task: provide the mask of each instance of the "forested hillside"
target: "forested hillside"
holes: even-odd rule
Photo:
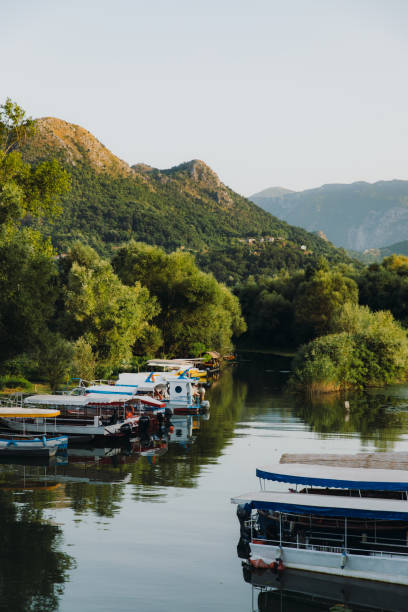
[[[319,256],[324,254],[330,261],[348,259],[329,243],[299,228],[293,227],[271,215],[223,184],[215,173],[202,161],[194,160],[167,170],[159,170],[140,163],[132,167],[116,157],[85,129],[54,118],[36,120],[36,133],[20,147],[25,160],[34,165],[45,159],[56,158],[72,177],[72,188],[62,199],[63,212],[53,224],[43,221],[42,231],[51,235],[54,245],[63,251],[76,239],[86,242],[107,256],[121,243],[130,239],[162,246],[166,249],[185,248],[204,255],[209,252],[228,254],[235,247],[239,255],[252,240],[263,237],[280,242],[280,249],[288,240],[291,252],[295,249],[300,266],[308,255]],[[25,222],[32,223],[30,217]]]

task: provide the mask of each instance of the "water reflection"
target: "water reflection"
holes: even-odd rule
[[[24,490],[24,483],[9,484],[6,491],[4,485],[0,492],[1,549],[0,558],[0,603],[1,609],[19,612],[33,611],[38,612],[51,612],[59,607],[59,599],[64,589],[63,585],[68,579],[69,570],[75,566],[73,558],[58,550],[62,541],[62,532],[61,528],[46,521],[43,515],[43,507],[56,499],[57,487],[34,486],[30,491]]]
[[[395,442],[401,439],[402,434],[408,433],[408,413],[406,400],[382,390],[374,393],[361,392],[349,393],[345,396],[331,395],[321,395],[306,401],[298,398],[294,401],[295,414],[305,422],[312,430],[325,436],[342,434],[351,436],[357,434],[363,443],[370,441],[374,442],[376,448],[381,451],[392,450]],[[349,408],[345,407],[345,401],[349,402]]]
[[[243,569],[243,579],[252,585],[250,612],[315,612],[319,610],[330,612],[365,612],[369,611],[400,612],[407,609],[406,603],[408,594],[408,588],[403,586],[343,578],[339,576],[331,576],[287,569],[280,577],[270,570],[256,570],[244,564]]]
[[[237,574],[233,549],[237,532],[228,502],[229,494],[239,493],[242,481],[246,478],[242,491],[254,486],[251,466],[267,457],[278,461],[281,452],[325,452],[333,446],[340,452],[358,452],[364,444],[374,444],[378,450],[389,450],[408,433],[408,386],[403,386],[352,394],[347,397],[326,396],[306,401],[284,391],[291,358],[246,354],[236,365],[229,367],[207,392],[212,407],[208,415],[173,417],[174,431],[168,436],[155,436],[120,447],[73,447],[50,466],[0,464],[0,518],[7,527],[2,533],[2,571],[0,586],[3,601],[12,601],[5,609],[52,610],[57,608],[59,594],[73,566],[73,560],[57,552],[63,548],[61,528],[46,522],[46,515],[52,510],[61,522],[66,521],[69,538],[74,544],[80,572],[74,572],[76,582],[88,560],[87,552],[81,551],[81,538],[85,537],[92,550],[102,551],[105,542],[97,525],[103,523],[107,540],[111,535],[112,558],[124,560],[119,571],[107,555],[99,554],[120,589],[128,589],[125,578],[128,566],[144,577],[138,589],[146,588],[145,600],[141,594],[137,605],[148,608],[152,590],[147,583],[160,564],[163,595],[155,610],[187,609],[181,594],[188,596],[186,582],[201,590],[200,598],[210,597],[209,580],[223,588],[218,577],[227,566],[235,588],[242,588],[235,602],[247,606],[241,595],[248,587]],[[326,594],[313,587],[310,574],[305,587],[289,583],[289,572],[280,584],[254,584],[256,604],[260,610],[327,610],[338,604],[360,610],[365,601],[371,602],[369,593],[359,600],[354,590],[348,599],[339,599],[332,579],[323,581],[333,590]],[[191,551],[178,535],[187,526],[201,562],[182,564],[175,570],[179,558],[190,558]],[[215,606],[213,590],[213,609],[243,610],[230,604],[233,588]],[[146,566],[146,557],[139,558],[136,551],[141,547],[148,547],[151,566]],[[136,511],[139,520],[150,527],[140,531],[134,529]],[[200,531],[187,523],[192,516],[199,518]],[[28,541],[26,560],[21,560],[24,540]],[[21,525],[25,540],[15,535]],[[14,558],[9,571],[4,559]],[[350,411],[344,409],[345,398],[350,402]],[[45,584],[41,583],[41,571],[46,573]],[[167,509],[159,506],[170,500]],[[103,589],[95,595],[107,596]],[[126,602],[118,610],[128,610]],[[206,506],[208,499],[214,500],[210,507]],[[166,521],[160,522],[165,509]],[[30,568],[34,580],[27,575]],[[173,598],[169,604],[169,590]]]

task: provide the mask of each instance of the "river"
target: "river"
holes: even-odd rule
[[[283,452],[343,452],[408,450],[408,385],[402,385],[348,394],[350,412],[344,410],[344,398],[325,397],[312,402],[298,399],[283,390],[291,364],[288,358],[242,353],[236,364],[227,367],[221,377],[206,394],[211,404],[210,419],[185,417],[174,419],[175,430],[168,444],[158,441],[152,447],[134,448],[122,453],[116,449],[72,449],[67,457],[49,466],[1,464],[0,469],[0,610],[47,612],[57,610],[63,612],[135,611],[162,612],[198,611],[249,612],[258,609],[288,611],[334,610],[338,601],[281,588],[260,599],[258,590],[245,580],[237,549],[239,527],[230,496],[259,488],[254,469],[257,465],[278,461]],[[339,608],[343,610],[373,610],[368,601]]]

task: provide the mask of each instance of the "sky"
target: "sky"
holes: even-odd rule
[[[69,0],[0,0],[0,102],[11,96],[33,117],[54,116],[85,127],[115,154],[130,164],[145,163],[164,169],[192,159],[202,159],[218,174],[223,182],[245,196],[275,185],[301,191],[328,183],[408,179],[407,151],[408,133],[408,80],[405,73],[408,54],[408,2],[404,0],[171,0]]]

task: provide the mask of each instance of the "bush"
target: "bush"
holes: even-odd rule
[[[406,378],[408,371],[408,343],[407,334],[393,318],[390,312],[384,311],[373,313],[367,308],[352,304],[346,304],[342,311],[337,313],[334,323],[338,333],[320,337],[301,347],[295,357],[293,364],[294,373],[290,380],[291,387],[305,390],[310,393],[338,390],[351,387],[363,388],[369,386],[377,386],[401,381]]]
[[[28,380],[21,376],[9,376],[5,375],[7,376],[0,377],[0,389],[6,389],[4,388],[13,389],[23,389],[29,392],[32,388],[32,384]]]

